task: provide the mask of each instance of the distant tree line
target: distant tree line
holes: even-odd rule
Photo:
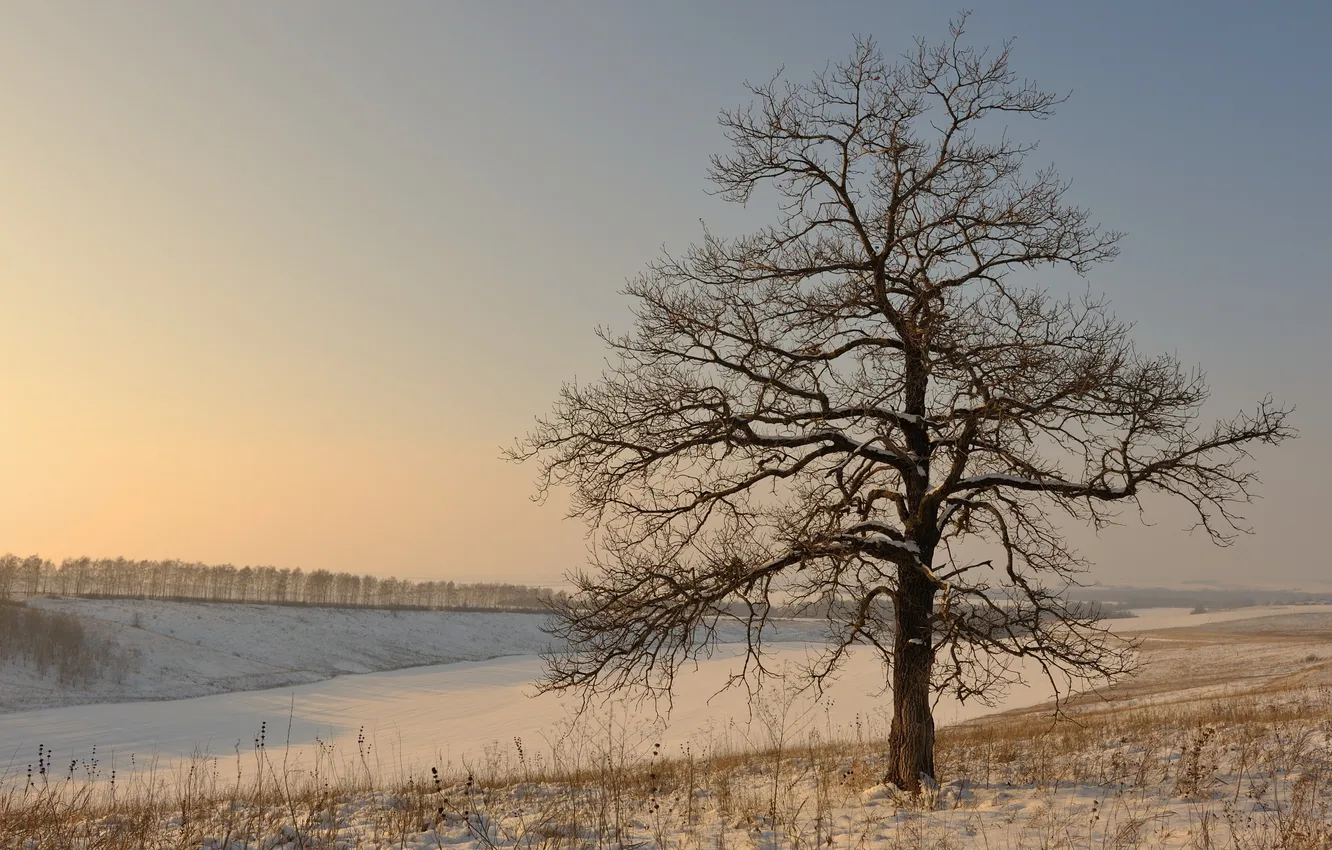
[[[1332,593],[1276,589],[1234,589],[1205,587],[1171,588],[1100,586],[1081,588],[1076,593],[1077,598],[1115,604],[1123,608],[1134,609],[1165,607],[1189,608],[1200,607],[1210,610],[1239,608],[1263,605],[1311,604],[1332,602]]]
[[[8,554],[0,556],[0,599],[18,599],[46,595],[97,598],[124,598],[371,608],[462,610],[540,610],[553,598],[564,596],[549,589],[509,583],[461,583],[450,581],[413,581],[316,569],[311,571],[263,566],[208,565],[177,560],[150,561],[121,558],[67,558],[57,564],[37,556],[22,557]]]

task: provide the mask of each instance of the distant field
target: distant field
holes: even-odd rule
[[[545,645],[542,615],[525,613],[406,611],[105,599],[33,598],[30,607],[76,616],[90,637],[109,641],[133,662],[122,676],[61,683],[51,671],[16,662],[0,663],[0,711],[97,702],[178,698],[311,682],[337,675],[539,652]]]
[[[27,604],[37,610],[76,618],[90,646],[114,661],[101,677],[92,672],[62,679],[57,669],[28,662],[0,660],[0,712],[91,703],[182,698],[310,683],[339,675],[539,653],[546,647],[543,614],[530,613],[426,611],[149,600],[36,597]],[[1225,653],[1240,650],[1253,659],[1269,659],[1264,669],[1281,669],[1297,651],[1275,639],[1292,628],[1314,633],[1332,629],[1332,606],[1253,607],[1191,616],[1186,609],[1154,609],[1137,617],[1109,621],[1117,632],[1134,632],[1187,626],[1207,630],[1206,647],[1188,659],[1181,674],[1223,678],[1234,673]],[[814,620],[777,622],[774,639],[789,642],[817,640],[820,624]],[[1144,643],[1145,658],[1165,658],[1158,650],[1174,641],[1195,641],[1184,631],[1155,633]],[[1153,674],[1146,670],[1133,687],[1149,687]],[[742,638],[723,628],[722,641]],[[1173,671],[1163,674],[1173,688],[1178,682]]]
[[[1135,680],[1067,705],[1070,717],[1054,720],[1047,705],[1022,708],[940,729],[938,751],[940,785],[915,798],[882,784],[883,729],[874,723],[828,726],[822,715],[770,705],[748,739],[720,733],[687,746],[664,745],[651,728],[605,713],[547,736],[527,736],[515,727],[497,731],[479,755],[455,761],[417,737],[401,743],[416,757],[406,763],[370,736],[284,746],[284,728],[271,724],[236,744],[236,760],[198,753],[184,767],[147,775],[122,772],[118,786],[93,756],[55,760],[27,746],[11,758],[8,792],[0,782],[0,847],[418,848],[473,850],[585,850],[597,847],[637,847],[661,850],[992,850],[1150,850],[1326,850],[1332,846],[1332,611],[1256,609],[1248,620],[1153,611],[1140,618],[1144,666]],[[449,733],[446,707],[468,694],[420,694],[441,737]],[[473,714],[495,714],[496,705],[470,701]]]

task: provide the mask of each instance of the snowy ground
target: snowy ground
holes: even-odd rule
[[[42,599],[32,604],[81,615],[141,652],[141,669],[123,682],[70,691],[14,666],[0,674],[0,701],[12,708],[42,706],[0,713],[0,784],[22,773],[40,749],[66,766],[98,759],[105,771],[170,771],[203,753],[234,766],[263,728],[271,745],[289,747],[290,764],[308,766],[320,746],[351,752],[363,739],[383,763],[412,768],[479,758],[496,745],[520,736],[534,753],[562,735],[572,706],[552,694],[534,699],[532,684],[541,674],[542,617],[525,614],[403,612],[190,603]],[[674,745],[732,739],[740,747],[753,734],[747,695],[741,688],[717,694],[737,665],[735,648],[722,646],[717,657],[680,676],[668,723],[658,718],[657,706],[617,704],[614,719]],[[853,659],[844,679],[816,711],[804,700],[799,710],[825,724],[874,723],[884,708],[882,668],[868,654]],[[815,638],[821,623],[778,623],[769,663],[774,668],[806,661],[805,641]],[[976,716],[983,706],[943,706],[942,719],[955,720]],[[1044,692],[1016,689],[1010,706],[1044,700]],[[342,671],[376,669],[381,672],[338,676]]]
[[[138,658],[133,670],[121,682],[104,680],[76,688],[58,687],[52,675],[40,676],[33,669],[15,664],[0,664],[0,712],[52,706],[137,700],[175,699],[314,682],[342,674],[389,670],[413,666],[477,660],[542,651],[547,639],[540,629],[544,617],[533,614],[369,610],[153,601],[38,598],[28,602],[32,607],[72,614]]]
[[[1332,614],[1332,605],[1319,604],[1315,605],[1286,605],[1256,606],[1228,609],[1222,609],[1196,614],[1185,608],[1152,608],[1134,612],[1135,616],[1106,620],[1106,624],[1114,631],[1124,633],[1186,628],[1237,621],[1270,620],[1275,617],[1312,614]],[[1249,630],[1249,626],[1241,626],[1241,630]]]
[[[459,764],[520,737],[535,754],[565,734],[572,705],[555,695],[533,696],[532,682],[541,674],[541,659],[530,652],[544,640],[534,615],[402,613],[167,603],[85,602],[78,602],[144,645],[144,670],[123,684],[122,699],[261,687],[268,676],[284,686],[220,693],[187,700],[133,704],[85,704],[0,714],[0,775],[12,776],[41,746],[66,764],[89,759],[96,746],[107,769],[150,765],[169,770],[200,753],[235,762],[237,749],[248,748],[262,727],[272,742],[287,747],[293,764],[306,764],[319,744],[350,753],[364,740],[384,762],[415,770],[429,764]],[[1086,710],[1227,692],[1273,676],[1301,676],[1311,681],[1332,669],[1332,649],[1318,635],[1332,635],[1332,609],[1255,609],[1241,621],[1233,611],[1198,616],[1175,610],[1149,611],[1139,618],[1112,621],[1119,629],[1143,629],[1143,669],[1135,680],[1116,689],[1111,704],[1094,695],[1082,701]],[[738,649],[723,648],[716,657],[680,674],[668,718],[658,717],[658,707],[620,703],[604,709],[620,727],[675,749],[745,748],[762,741],[769,718],[756,716],[743,689],[720,690],[737,665]],[[820,705],[803,696],[781,706],[802,728],[882,730],[886,723],[882,668],[870,653],[855,653]],[[1024,706],[1040,714],[1050,693],[1032,669],[1026,686],[1013,687],[996,707],[941,701],[934,712],[941,727]],[[397,667],[429,655],[480,660],[330,678],[351,665]],[[769,666],[799,665],[807,659],[802,642],[773,644]],[[98,694],[59,693],[47,688],[46,701],[96,699]],[[789,623],[783,637],[811,637]],[[769,708],[785,698],[774,691],[763,698]],[[1282,637],[1300,624],[1312,635]],[[238,670],[259,671],[238,677],[218,674]]]
[[[40,748],[63,766],[90,761],[96,754],[104,770],[172,772],[199,753],[217,759],[221,772],[250,771],[254,739],[264,728],[270,748],[280,748],[291,767],[309,768],[325,748],[345,755],[369,744],[379,765],[410,770],[479,762],[495,749],[509,750],[515,737],[524,740],[529,755],[550,754],[554,744],[567,736],[574,703],[555,695],[534,696],[532,684],[542,670],[539,656],[519,655],[487,660],[340,677],[303,685],[214,695],[179,701],[82,705],[0,714],[0,784],[21,775]],[[673,750],[743,749],[764,743],[771,713],[781,709],[798,728],[886,730],[886,701],[881,692],[883,672],[871,654],[857,654],[822,703],[815,705],[809,697],[787,698],[778,690],[766,695],[752,712],[744,689],[720,690],[739,663],[732,649],[680,675],[668,718],[658,717],[657,706],[621,701],[598,710],[582,726],[612,725],[631,734],[636,743],[659,742]],[[974,718],[993,709],[973,703],[963,706],[949,703],[939,707],[940,723]],[[800,643],[774,645],[769,660],[774,667],[806,661],[806,648]],[[1015,707],[1043,702],[1045,690],[1017,687],[1002,706]]]
[[[0,712],[97,703],[171,699],[308,684],[344,674],[364,673],[540,653],[547,643],[540,614],[398,611],[154,601],[40,598],[29,601],[31,606],[78,616],[95,632],[107,636],[136,659],[131,672],[119,681],[105,680],[78,687],[59,687],[51,674],[43,676],[22,665],[0,663]],[[1185,609],[1152,609],[1137,617],[1109,621],[1112,628],[1123,633],[1219,623],[1294,612],[1332,612],[1332,606],[1278,608],[1249,608],[1192,615]],[[817,640],[818,623],[782,622],[776,631],[776,641]]]
[[[1109,702],[1094,694],[1083,698],[1076,703],[1084,710],[1112,710],[1165,701],[1180,701],[1229,694],[1243,694],[1259,689],[1332,686],[1332,606],[1293,606],[1286,608],[1256,608],[1198,616],[1198,623],[1183,626],[1178,618],[1160,613],[1141,618],[1151,629],[1140,633],[1142,668],[1135,677],[1108,692]],[[1134,619],[1114,622],[1132,625]],[[1233,615],[1249,611],[1248,617]],[[1164,625],[1156,627],[1153,618]]]
[[[119,681],[107,679],[76,687],[58,685],[53,672],[43,675],[21,664],[0,662],[0,713],[38,708],[111,702],[172,699],[306,684],[345,674],[357,674],[542,653],[550,640],[541,629],[546,617],[535,613],[409,611],[133,600],[33,598],[29,606],[76,616],[94,633],[110,638],[122,651],[134,655],[133,671]],[[780,621],[769,634],[779,641],[814,640],[822,626],[815,622]]]
[[[143,844],[186,847],[501,848],[656,847],[665,850],[812,848],[855,850],[1011,848],[1332,848],[1332,611],[1296,607],[1201,615],[1159,611],[1115,625],[1142,629],[1144,669],[1134,681],[1072,705],[1078,722],[1053,723],[1046,707],[1031,707],[969,721],[941,733],[939,793],[911,801],[878,784],[881,725],[862,710],[876,703],[870,667],[849,668],[832,705],[812,711],[770,693],[751,723],[739,703],[706,699],[712,682],[724,674],[726,658],[704,665],[685,687],[676,720],[699,727],[688,737],[673,737],[635,715],[603,713],[579,729],[560,724],[553,705],[522,696],[537,663],[530,656],[428,669],[345,677],[292,689],[208,697],[181,703],[78,707],[0,716],[0,740],[13,746],[8,775],[21,783],[32,742],[53,735],[115,742],[181,722],[183,735],[214,729],[213,754],[159,773],[168,781],[161,815],[77,820],[88,805],[50,821],[49,844],[59,831],[145,829]],[[268,712],[284,719],[292,704],[315,703],[335,721],[287,749],[282,724],[268,723],[266,746],[254,747],[252,720],[236,700],[269,699]],[[97,754],[59,752],[55,774],[73,766],[74,780],[51,775],[50,788],[77,788],[84,776],[105,776],[113,757],[104,745]],[[373,726],[364,739],[351,733],[352,716],[416,719]],[[240,763],[268,765],[266,785],[250,790],[255,771],[237,774]],[[119,800],[144,781],[122,772]],[[480,743],[466,759],[446,741]],[[274,783],[283,777],[307,790],[298,794]],[[1028,691],[1017,702],[1039,702],[1040,694]],[[442,778],[437,788],[428,767],[439,766]],[[576,781],[553,776],[580,768]],[[527,731],[548,720],[544,737]],[[235,747],[241,760],[216,757]]]

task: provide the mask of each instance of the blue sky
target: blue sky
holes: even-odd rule
[[[766,208],[737,209],[705,194],[706,158],[723,147],[716,111],[745,101],[743,84],[784,68],[796,80],[849,52],[853,35],[874,35],[891,55],[944,34],[951,9],[930,3],[135,3],[16,2],[0,10],[0,306],[7,320],[0,342],[0,456],[0,551],[186,558],[447,577],[551,578],[583,561],[582,529],[528,503],[529,471],[502,465],[497,451],[549,404],[561,380],[597,373],[602,355],[591,329],[628,324],[628,305],[617,290],[663,247],[680,248],[700,234],[700,218],[724,234],[765,221]],[[1319,531],[1329,439],[1332,298],[1326,260],[1332,140],[1332,6],[1322,4],[994,2],[975,6],[968,32],[979,45],[1015,38],[1014,68],[1071,99],[1052,120],[1019,128],[1041,142],[1032,164],[1054,163],[1073,182],[1072,197],[1108,226],[1127,232],[1122,256],[1087,279],[1051,283],[1107,293],[1144,348],[1174,351],[1209,370],[1218,414],[1270,393],[1297,406],[1301,440],[1260,458],[1267,498],[1251,512],[1260,534],[1223,553],[1178,532],[1179,517],[1082,541],[1104,581],[1189,578],[1298,583],[1332,575]]]

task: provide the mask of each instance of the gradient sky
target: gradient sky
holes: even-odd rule
[[[364,2],[86,3],[10,0],[0,17],[0,552],[113,555],[339,569],[424,578],[550,580],[584,561],[583,531],[554,505],[530,505],[532,470],[503,463],[498,452],[548,406],[561,380],[597,373],[603,357],[592,328],[627,326],[628,303],[616,292],[662,246],[680,248],[699,235],[701,217],[723,234],[764,219],[767,209],[737,210],[705,194],[706,156],[723,148],[715,113],[745,100],[742,84],[785,66],[796,80],[849,52],[853,34],[874,34],[891,55],[945,32],[948,8],[925,2],[808,3]],[[1301,440],[1259,456],[1265,499],[1249,512],[1258,534],[1223,552],[1179,531],[1184,518],[1168,511],[1102,535],[1075,534],[1105,582],[1167,583],[1202,578],[1245,584],[1332,582],[1323,517],[1332,440],[1329,164],[1332,141],[1332,4],[1181,2],[1051,2],[976,3],[970,31],[978,44],[1016,36],[1015,70],[1073,97],[1054,120],[1022,129],[1042,142],[1034,164],[1055,163],[1099,221],[1128,233],[1121,259],[1090,276],[1149,349],[1171,350],[1210,371],[1218,414],[1271,394],[1297,405]]]

